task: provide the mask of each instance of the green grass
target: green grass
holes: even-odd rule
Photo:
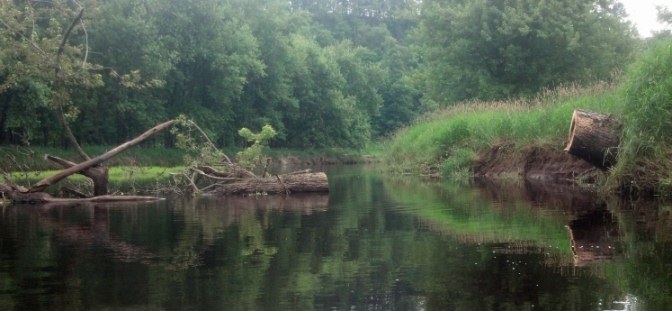
[[[672,191],[672,41],[665,41],[653,46],[646,54],[635,62],[629,69],[622,91],[622,95],[625,99],[624,115],[626,126],[623,133],[618,162],[609,181],[612,187],[618,187],[621,191],[633,193],[650,192],[658,194],[669,195]]]
[[[466,102],[437,111],[421,118],[413,125],[400,131],[389,141],[385,143],[384,158],[394,171],[417,173],[439,173],[448,177],[468,176],[471,158],[493,145],[505,143],[515,149],[521,149],[530,145],[554,146],[560,151],[564,147],[573,110],[578,108],[617,115],[621,118],[623,129],[616,166],[610,170],[604,185],[606,190],[624,193],[672,196],[672,41],[664,41],[656,44],[643,54],[629,69],[623,77],[623,83],[619,85],[598,84],[590,87],[564,87],[545,92],[530,100],[512,100],[493,102]]]
[[[550,144],[562,149],[568,133],[573,110],[579,108],[606,113],[618,113],[622,111],[623,101],[613,85],[598,84],[585,88],[571,86],[545,92],[530,100],[512,100],[493,102],[465,102],[428,115],[420,119],[413,125],[400,131],[385,146],[385,159],[395,170],[425,173],[429,171],[440,172],[445,176],[468,169],[471,163],[470,158],[499,141],[505,141],[521,147],[531,144]]]
[[[125,166],[117,166],[109,168],[109,186],[111,192],[120,191],[128,192],[155,189],[169,183],[172,178],[171,173],[177,173],[182,172],[185,168],[184,166],[166,167],[159,167],[155,166],[149,167]],[[7,177],[13,182],[28,187],[42,179],[56,174],[59,170],[46,170],[42,171],[14,172]],[[79,189],[84,184],[89,182],[88,178],[82,175],[74,174],[61,183],[68,186],[77,185]]]

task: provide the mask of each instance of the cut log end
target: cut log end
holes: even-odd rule
[[[566,148],[563,150],[586,161],[602,169],[606,169],[612,166],[616,163],[616,153],[619,145],[617,120],[610,115],[603,114],[590,111],[577,109],[573,112]]]

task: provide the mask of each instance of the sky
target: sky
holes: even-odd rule
[[[665,6],[672,9],[672,3],[668,0],[619,0],[623,3],[631,21],[635,24],[641,37],[651,37],[651,30],[659,30],[664,29],[664,25],[657,22],[657,16],[656,5]]]

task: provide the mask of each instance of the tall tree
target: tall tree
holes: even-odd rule
[[[70,128],[70,123],[81,111],[73,98],[73,89],[93,88],[101,85],[101,75],[95,70],[99,67],[88,62],[88,52],[85,8],[77,2],[61,1],[42,2],[38,1],[2,1],[0,5],[0,39],[3,43],[0,65],[0,94],[8,100],[0,108],[7,113],[2,121],[0,131],[6,131],[13,126],[7,123],[7,119],[17,122],[26,135],[31,135],[31,131],[41,128],[42,132],[47,132],[54,129],[44,124],[36,125],[35,118],[46,121],[42,116],[46,108],[51,108],[60,122],[67,138],[84,158],[88,157],[81,149]],[[48,133],[42,133],[43,139],[50,140]]]
[[[586,82],[609,78],[613,71],[617,70],[629,61],[635,40],[634,31],[631,25],[624,20],[625,12],[621,4],[611,0],[584,1],[580,0],[550,0],[546,1],[516,0],[497,1],[493,0],[428,0],[423,2],[421,27],[420,32],[425,63],[423,73],[425,100],[443,104],[471,98],[492,99],[533,94],[543,88],[570,82]]]
[[[175,55],[174,64],[166,77],[165,93],[167,114],[172,117],[185,112],[209,132],[215,140],[221,144],[230,144],[238,138],[237,131],[241,126],[237,121],[238,106],[245,86],[250,79],[263,74],[264,64],[260,61],[258,44],[249,26],[243,18],[243,13],[232,3],[214,0],[171,0],[158,3],[155,11],[160,37],[165,38],[164,45],[167,50]]]

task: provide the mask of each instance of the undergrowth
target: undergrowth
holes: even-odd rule
[[[608,181],[609,185],[613,188],[617,188],[626,193],[650,193],[669,196],[672,188],[672,40],[657,44],[631,66],[625,80],[622,90],[622,95],[626,102],[623,112],[626,126],[623,132],[618,161]]]

